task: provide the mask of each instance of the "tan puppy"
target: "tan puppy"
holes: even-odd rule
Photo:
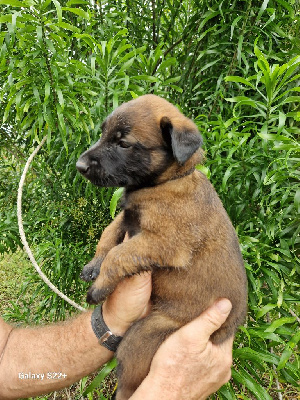
[[[98,303],[113,291],[120,280],[145,270],[151,270],[153,278],[152,311],[150,315],[134,324],[127,332],[117,351],[118,367],[118,385],[117,400],[124,400],[130,397],[148,373],[153,356],[160,344],[173,332],[196,317],[218,298],[225,297],[232,301],[233,308],[226,322],[211,338],[213,342],[218,343],[233,335],[245,319],[247,298],[247,281],[236,233],[213,187],[203,174],[195,170],[195,165],[202,161],[202,152],[200,148],[202,141],[196,125],[165,100],[153,95],[145,95],[120,106],[105,120],[101,139],[81,156],[77,163],[78,170],[93,183],[100,186],[124,186],[123,210],[105,230],[98,244],[95,257],[83,268],[82,277],[87,281],[97,278],[89,291],[87,299],[91,303]],[[123,243],[125,232],[129,232],[129,240]]]

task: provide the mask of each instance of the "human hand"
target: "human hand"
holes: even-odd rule
[[[135,275],[120,282],[115,290],[105,301],[102,306],[103,318],[110,330],[116,335],[122,336],[134,321],[144,317],[150,312],[150,297],[152,288],[151,279],[151,272],[144,272],[139,275]],[[127,240],[127,234],[126,236],[124,240]]]
[[[229,380],[231,376],[232,350],[233,338],[230,338],[222,344],[216,345],[209,340],[212,333],[218,329],[225,321],[232,307],[230,301],[226,299],[221,299],[205,311],[200,316],[171,335],[159,348],[152,361],[150,372],[130,400],[143,398],[147,400],[161,398],[165,400],[203,400],[218,389]]]

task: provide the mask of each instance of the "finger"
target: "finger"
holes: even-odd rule
[[[226,320],[232,308],[231,302],[227,299],[223,298],[218,300],[201,315],[202,321],[203,331],[210,337],[215,331],[219,329]]]
[[[231,302],[227,299],[220,299],[212,305],[197,318],[179,330],[180,334],[192,345],[194,342],[195,346],[201,342],[204,343],[208,342],[212,333],[219,329],[226,320],[231,310],[232,306]]]

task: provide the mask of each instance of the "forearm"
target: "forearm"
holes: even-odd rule
[[[12,331],[5,349],[0,368],[0,399],[11,399],[32,396],[60,389],[69,385],[92,372],[113,357],[113,353],[99,345],[98,341],[92,330],[90,321],[92,313],[89,311],[68,322],[37,328],[16,329]],[[118,334],[122,333],[120,328]]]

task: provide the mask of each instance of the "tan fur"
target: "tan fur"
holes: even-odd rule
[[[247,288],[246,276],[236,234],[217,194],[208,179],[200,172],[191,170],[202,158],[202,150],[199,149],[182,165],[175,160],[160,174],[154,187],[146,187],[127,192],[124,209],[104,232],[97,247],[94,263],[98,260],[102,261],[100,273],[91,290],[101,292],[101,298],[110,293],[123,278],[144,270],[153,270],[152,312],[149,316],[133,325],[126,334],[117,352],[119,364],[118,374],[119,382],[117,396],[117,400],[127,400],[136,389],[148,373],[152,357],[163,340],[181,326],[195,318],[218,298],[225,297],[232,301],[233,308],[226,322],[212,337],[213,342],[219,343],[235,333],[238,327],[244,320],[246,314]],[[153,95],[148,95],[134,100],[119,107],[106,121],[103,136],[104,141],[113,133],[118,119],[126,117],[130,121],[131,129],[127,138],[132,141],[137,141],[147,147],[161,145],[163,140],[160,128],[160,121],[167,116],[176,132],[194,131],[198,135],[196,125],[184,116],[168,102]],[[120,243],[125,233],[127,214],[136,212],[138,209],[138,222],[129,217],[130,223],[138,225],[138,231],[126,242]],[[151,154],[151,168],[155,169],[162,161],[162,152],[154,150]]]

